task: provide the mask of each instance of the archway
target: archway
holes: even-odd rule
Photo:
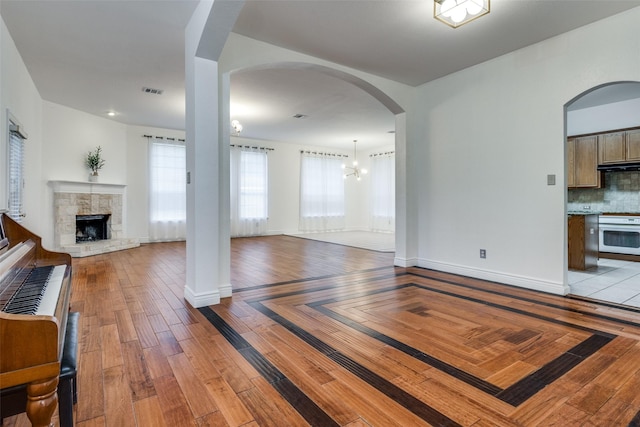
[[[633,159],[637,136],[640,135],[640,120],[637,113],[640,109],[640,82],[623,81],[604,84],[590,89],[578,95],[565,105],[565,126],[567,138],[567,177],[568,187],[566,201],[568,217],[568,262],[567,281],[572,295],[627,305],[640,306],[640,283],[636,280],[640,271],[640,240],[636,245],[633,239],[640,239],[640,220],[637,227],[637,234],[630,228],[624,230],[609,223],[618,221],[617,216],[640,215],[640,168],[630,166],[640,162]],[[580,242],[575,238],[582,227],[585,234]]]
[[[270,67],[258,67],[234,71],[230,77],[230,119],[242,122],[243,130],[238,134],[231,132],[232,169],[239,173],[239,156],[252,156],[245,151],[258,150],[263,154],[253,155],[268,163],[268,191],[260,194],[268,194],[268,218],[254,222],[262,227],[246,227],[248,219],[242,216],[243,205],[237,189],[231,191],[232,225],[232,237],[266,234],[282,234],[343,243],[347,245],[387,251],[393,250],[393,213],[385,223],[377,217],[372,224],[371,195],[381,196],[381,189],[394,197],[394,191],[388,192],[387,184],[394,182],[393,178],[379,181],[379,185],[373,185],[373,180],[380,179],[380,167],[388,165],[395,147],[395,117],[387,107],[359,86],[322,70],[296,64],[280,64]],[[353,176],[341,180],[344,186],[344,222],[339,232],[333,220],[331,231],[324,230],[318,221],[300,221],[300,187],[300,151],[350,157],[335,160],[337,164],[350,164],[356,156],[360,166],[370,172],[356,180]],[[384,205],[394,207],[393,199]],[[232,179],[232,188],[240,179]],[[387,234],[368,232],[384,230]],[[372,171],[373,163],[379,167]],[[383,207],[378,205],[379,215]]]
[[[323,65],[311,63],[282,61],[264,64],[241,66],[225,72],[222,77],[224,88],[223,93],[228,94],[230,101],[230,84],[232,73],[241,73],[250,71],[271,70],[292,70],[312,72],[317,73],[337,79],[342,82],[352,85],[375,99],[389,112],[393,115],[395,132],[393,136],[393,143],[396,153],[396,242],[395,246],[396,250],[395,264],[401,266],[407,266],[407,255],[406,222],[404,218],[406,214],[406,179],[405,175],[406,171],[406,142],[405,115],[404,108],[382,90],[370,82],[350,73]],[[224,143],[231,143],[230,133],[227,133],[229,140]],[[227,122],[234,118],[229,115]]]

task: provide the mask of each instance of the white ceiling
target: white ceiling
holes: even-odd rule
[[[247,1],[234,28],[234,32],[411,85],[418,85],[600,19],[640,5],[640,0],[545,0],[492,0],[491,13],[474,22],[454,30],[432,18],[433,0],[275,0]],[[184,130],[184,29],[198,1],[193,0],[29,0],[0,0],[0,12],[42,97],[46,100],[105,117],[108,110],[118,112],[113,119],[124,123]],[[360,147],[393,143],[393,116],[369,95],[343,81],[311,71],[281,69],[240,72],[232,76],[232,115],[243,123],[242,137],[349,146],[358,138]],[[163,95],[144,94],[142,87],[162,89]],[[305,119],[291,119],[297,113],[308,115]]]

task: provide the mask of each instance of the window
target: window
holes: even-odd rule
[[[156,136],[154,140],[150,138],[149,150],[150,162],[149,168],[150,174],[149,192],[150,196],[150,223],[149,238],[153,241],[182,240],[186,238],[186,149],[184,143],[175,143]]]
[[[345,223],[345,200],[343,172],[341,167],[342,163],[340,156],[322,153],[301,152],[300,208],[300,231],[323,231],[344,229]]]
[[[371,220],[371,225],[372,231],[380,231],[391,232],[395,231],[395,158],[394,153],[380,153],[372,156],[371,187],[371,211],[372,215]]]
[[[268,211],[268,171],[267,150],[262,148],[232,146],[230,167],[231,175],[230,183],[231,213],[231,236],[234,237],[266,234],[267,229]]]
[[[23,210],[24,169],[24,142],[27,136],[14,121],[10,120],[8,168],[9,174],[8,175],[9,184],[8,215],[17,222],[21,222],[24,215]]]

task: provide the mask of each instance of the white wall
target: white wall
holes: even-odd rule
[[[50,180],[87,181],[90,171],[85,164],[85,159],[89,151],[94,151],[99,145],[102,149],[102,155],[105,160],[105,165],[99,172],[99,181],[104,183],[121,184],[127,184],[127,126],[123,124],[51,102],[43,101],[43,120],[44,142],[42,153],[47,160],[43,166],[43,180]]]
[[[566,293],[566,222],[565,141],[564,104],[590,88],[609,82],[640,80],[640,42],[635,29],[640,19],[640,7],[630,11],[559,36],[427,84],[418,89],[417,113],[421,118],[423,139],[408,141],[422,166],[422,173],[409,177],[423,186],[412,195],[419,199],[419,265],[426,266],[558,293]],[[547,186],[547,174],[556,175],[556,186]],[[487,259],[479,259],[479,248],[487,249]]]
[[[633,99],[572,111],[567,112],[567,136],[599,132],[640,126],[640,99]]]
[[[53,247],[53,193],[48,181],[59,180],[87,182],[90,171],[85,164],[86,155],[101,145],[105,165],[99,172],[99,181],[103,183],[118,184],[127,184],[127,140],[126,125],[54,103],[43,101],[43,138],[42,155],[44,160],[42,164],[42,184],[46,191],[43,198],[44,204],[41,211],[46,220],[39,233],[48,247]],[[129,235],[126,222],[124,222],[125,235]]]
[[[42,109],[41,98],[3,21],[0,26],[0,160],[0,209],[7,209],[7,180],[6,161],[8,133],[7,124],[7,109],[18,120],[28,134],[28,139],[25,145],[25,157],[29,162],[24,175],[24,211],[27,216],[22,224],[35,231],[40,230],[44,221],[41,214],[43,206],[42,200],[45,193],[40,172],[42,161],[41,151],[43,142],[41,125],[42,117]]]

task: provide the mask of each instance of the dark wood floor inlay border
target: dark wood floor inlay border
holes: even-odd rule
[[[422,419],[435,426],[448,426],[453,427],[461,425],[456,422],[394,384],[322,341],[307,331],[269,309],[260,302],[254,301],[250,305],[271,319],[279,323],[289,331],[344,368]]]
[[[413,270],[410,274],[416,276],[449,284],[495,295],[503,296],[537,304],[579,314],[590,317],[636,327],[640,327],[640,323],[629,320],[604,315],[590,312],[565,305],[554,304],[549,302],[541,301],[537,299],[524,297],[507,292],[492,290],[481,287],[433,276],[427,273],[420,273]],[[598,305],[634,312],[639,312],[638,309],[609,304],[597,301]],[[512,288],[518,291],[523,291],[523,288],[491,281],[483,280],[485,282],[498,285],[507,289]],[[590,300],[569,295],[566,299],[585,301],[592,303],[597,303],[593,300]],[[526,291],[545,295],[545,292],[527,289]],[[414,267],[415,270],[428,272],[431,270]],[[475,280],[480,280],[473,278],[465,277],[466,279]]]
[[[520,405],[548,385],[565,374],[616,337],[616,335],[564,321],[499,304],[493,303],[427,286],[413,283],[409,283],[370,291],[358,292],[337,298],[331,298],[306,304],[339,322],[399,350],[478,389],[514,406]],[[324,306],[328,304],[380,293],[397,290],[409,287],[414,287],[435,292],[527,316],[589,332],[593,335],[534,372],[504,390],[436,358],[430,356],[416,349],[338,314]],[[264,300],[272,299],[277,297],[268,297]]]
[[[638,412],[630,422],[628,425],[628,427],[640,427],[640,412]]]
[[[352,328],[392,347],[443,372],[480,390],[488,394],[496,396],[503,391],[502,388],[496,386],[486,381],[427,354],[390,337],[351,320],[325,307],[313,305],[316,310]]]
[[[334,420],[272,364],[257,350],[241,336],[223,319],[209,307],[204,307],[198,309],[205,317],[223,336],[260,374],[290,405],[308,422],[313,426],[339,426],[339,424]]]
[[[390,267],[379,267],[356,271],[348,273],[335,274],[319,276],[301,279],[297,279],[279,282],[250,286],[238,289],[234,289],[233,293],[239,293],[258,290],[293,284],[297,284],[339,277],[347,277],[351,274],[360,274],[364,272],[373,272],[381,270],[386,270]],[[398,275],[403,275],[408,273],[402,272],[401,273],[391,274],[387,275],[390,277],[395,277]]]
[[[317,310],[324,305],[364,296],[382,293],[409,287],[416,287],[457,298],[532,317],[552,323],[570,327],[594,334],[583,342],[504,390],[477,377],[385,335],[344,318],[331,310],[323,309],[322,313],[331,317],[350,327],[357,325],[356,329],[399,350],[480,390],[514,406],[520,405],[548,385],[566,373],[617,336],[616,335],[538,314],[495,303],[493,303],[420,284],[410,283],[367,291],[362,291],[306,304]],[[255,298],[247,300],[249,304],[286,328],[320,351],[330,356],[331,352],[326,349],[327,345],[316,337],[264,306],[263,302],[289,296],[313,293],[335,287],[335,285],[326,285],[321,287],[288,292],[281,294]],[[415,275],[427,279],[455,285],[466,286],[455,282],[427,276]],[[380,278],[369,278],[368,281],[376,281]],[[488,290],[479,288],[478,291],[486,292]],[[414,273],[404,273],[400,275],[411,275]],[[504,294],[511,298],[515,296],[508,294]]]

